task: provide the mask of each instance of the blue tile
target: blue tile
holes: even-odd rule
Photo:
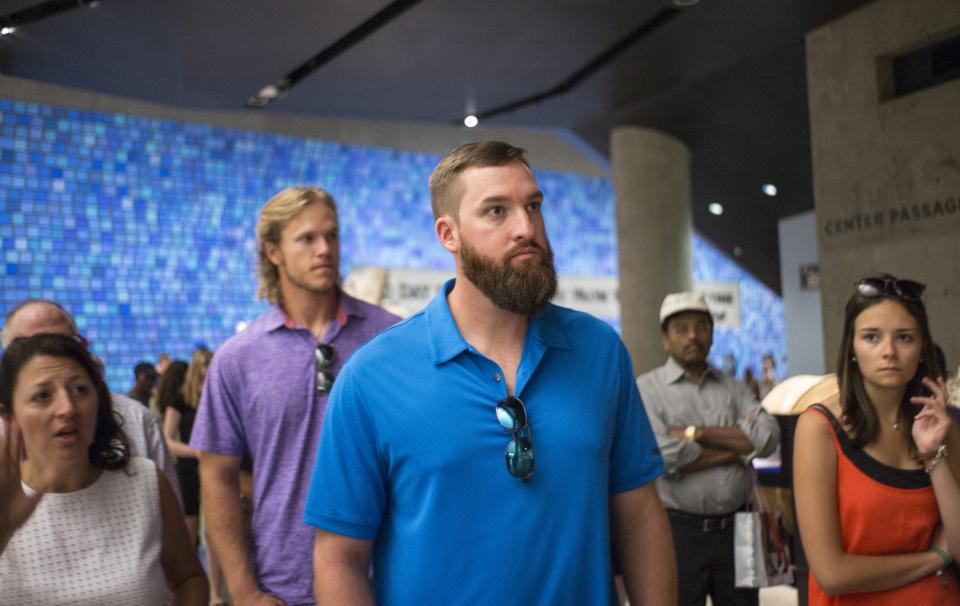
[[[116,391],[129,388],[133,365],[164,350],[185,360],[198,340],[216,347],[232,334],[234,325],[262,313],[266,304],[256,300],[254,229],[258,208],[281,187],[317,183],[337,197],[343,234],[341,267],[346,273],[354,264],[452,270],[451,258],[435,241],[427,183],[438,156],[125,115],[80,110],[0,99],[0,239],[2,259],[2,303],[4,310],[28,296],[48,293],[73,312],[96,352],[107,360],[109,382]],[[547,198],[544,211],[559,272],[569,275],[616,275],[618,271],[613,187],[610,180],[549,171],[535,171]],[[697,280],[740,282],[744,310],[741,330],[717,332],[714,358],[730,351],[746,362],[770,351],[781,357],[784,350],[782,302],[707,242],[694,238],[694,273]],[[618,319],[606,319],[619,330]]]

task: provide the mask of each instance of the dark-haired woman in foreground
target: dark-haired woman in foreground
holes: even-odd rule
[[[167,480],[150,460],[130,457],[127,441],[115,418],[108,389],[92,356],[79,341],[62,335],[42,334],[15,340],[4,353],[0,367],[0,408],[6,427],[0,446],[0,604],[164,605],[171,591],[174,604],[202,605],[207,602],[207,583],[199,562],[190,545],[178,502]]]
[[[795,439],[794,488],[801,536],[811,571],[809,602],[811,606],[851,604],[891,605],[960,604],[960,590],[954,577],[943,570],[960,551],[960,490],[956,478],[960,453],[948,452],[947,443],[954,444],[956,430],[947,416],[943,381],[936,360],[922,296],[924,285],[884,274],[858,281],[853,295],[847,303],[838,367],[839,397],[808,409],[799,419]]]

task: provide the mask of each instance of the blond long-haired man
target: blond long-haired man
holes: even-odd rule
[[[313,533],[301,520],[310,473],[329,394],[344,361],[370,337],[399,320],[395,315],[346,295],[339,287],[339,229],[336,205],[330,194],[318,188],[298,187],[282,190],[262,207],[257,227],[260,295],[272,304],[269,310],[220,347],[209,369],[190,443],[200,454],[201,493],[213,548],[220,559],[234,604],[308,604],[313,602],[311,556]],[[241,459],[246,451],[253,459],[253,498],[252,539],[248,544],[238,482]]]

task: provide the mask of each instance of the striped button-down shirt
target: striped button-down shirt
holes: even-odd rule
[[[730,513],[740,508],[747,500],[749,464],[754,456],[764,457],[773,453],[779,443],[779,429],[775,419],[764,410],[754,394],[740,381],[712,367],[707,370],[698,382],[688,375],[671,357],[665,364],[639,377],[637,383],[668,472],[657,481],[657,488],[665,507],[699,515],[718,515]],[[753,445],[754,451],[740,458],[740,463],[723,465],[689,473],[679,470],[698,459],[703,447],[697,443],[668,436],[669,428],[690,426],[703,427],[739,427]]]

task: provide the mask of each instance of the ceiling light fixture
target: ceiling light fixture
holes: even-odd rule
[[[468,128],[473,128],[477,126],[479,121],[475,115],[469,115],[464,118],[464,125]]]
[[[86,7],[92,7],[100,4],[100,0],[46,0],[48,1],[32,5],[17,11],[6,14],[0,16],[0,35],[8,35],[14,33],[18,28],[70,10]]]
[[[633,31],[614,43],[601,53],[590,60],[558,83],[547,89],[484,111],[474,113],[478,119],[487,119],[503,114],[513,112],[528,106],[538,104],[573,90],[578,85],[608,64],[628,49],[656,31],[683,12],[681,9],[665,7],[656,14]]]
[[[772,184],[768,183],[763,185],[762,190],[764,194],[768,196],[773,197],[777,195],[778,191],[777,187]]]
[[[718,216],[723,214],[724,208],[722,204],[715,202],[708,204],[708,211],[712,214]]]
[[[284,96],[289,86],[283,79],[274,84],[267,85],[260,89],[257,94],[247,99],[246,104],[249,108],[259,109],[264,108],[276,99]]]
[[[259,93],[247,99],[245,106],[256,109],[262,109],[278,98],[282,97],[288,90],[317,70],[353,46],[371,35],[398,17],[404,12],[423,0],[394,0],[393,2],[306,61],[285,75],[276,84],[264,86]],[[269,94],[271,86],[277,88],[277,94]],[[265,90],[269,93],[264,95]]]

